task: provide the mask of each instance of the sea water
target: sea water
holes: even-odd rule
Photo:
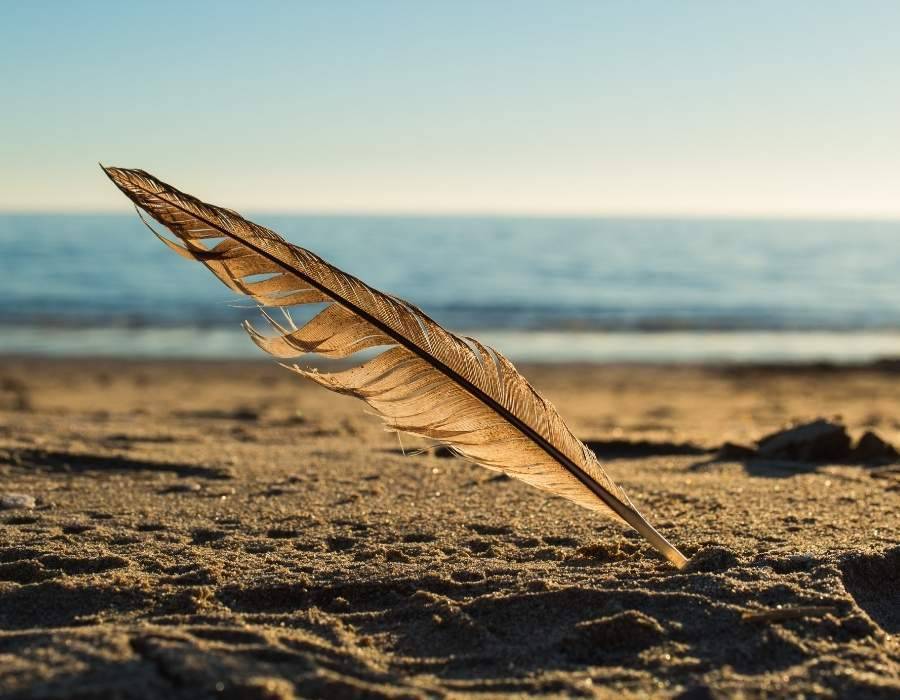
[[[900,222],[850,221],[459,217],[318,216],[257,214],[253,218],[376,287],[412,301],[449,328],[483,337],[513,358],[535,361],[861,361],[900,356]],[[0,214],[0,353],[145,356],[255,357],[259,353],[237,324],[259,313],[201,267],[172,254],[132,215]]]

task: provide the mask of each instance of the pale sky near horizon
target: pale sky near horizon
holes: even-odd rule
[[[203,199],[241,210],[334,212],[900,217],[900,2],[687,0],[416,2],[41,2],[0,1],[0,211],[127,211],[126,204],[95,163],[142,168]]]

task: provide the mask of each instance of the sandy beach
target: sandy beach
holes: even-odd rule
[[[900,446],[900,372],[894,363],[862,368],[798,367],[525,366],[520,368],[557,406],[577,435],[589,443],[645,515],[693,560],[685,572],[673,569],[633,532],[564,501],[441,453],[414,453],[424,445],[386,433],[357,401],[334,396],[268,362],[163,362],[7,358],[0,363],[0,696],[11,698],[217,698],[514,696],[651,697],[699,698],[778,696],[886,698],[900,695],[900,467],[884,459],[775,459],[741,450],[773,431],[819,418],[841,421],[855,443],[867,431]]]

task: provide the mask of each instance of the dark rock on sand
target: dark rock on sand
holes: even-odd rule
[[[900,452],[892,445],[884,440],[875,433],[871,431],[867,431],[860,439],[856,446],[852,450],[851,458],[855,461],[865,464],[883,464],[895,462],[900,458]]]
[[[757,455],[769,459],[780,459],[807,462],[840,462],[846,460],[850,455],[851,440],[844,425],[821,419],[771,434],[761,439],[758,443]]]
[[[895,447],[872,431],[865,432],[856,445],[851,447],[851,439],[844,425],[834,422],[820,419],[768,435],[759,441],[757,450],[727,442],[720,448],[717,458],[724,460],[745,460],[754,457],[815,463],[830,462],[834,463],[845,462],[865,464],[888,464],[900,460],[900,453]]]

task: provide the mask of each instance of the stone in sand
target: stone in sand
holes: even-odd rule
[[[866,431],[852,451],[852,458],[856,461],[867,464],[888,463],[894,462],[900,459],[900,454],[894,446],[884,440],[875,433],[871,431]]]
[[[843,425],[821,419],[771,434],[758,441],[758,455],[763,458],[788,460],[806,462],[836,462],[846,460],[850,455],[851,440]]]

